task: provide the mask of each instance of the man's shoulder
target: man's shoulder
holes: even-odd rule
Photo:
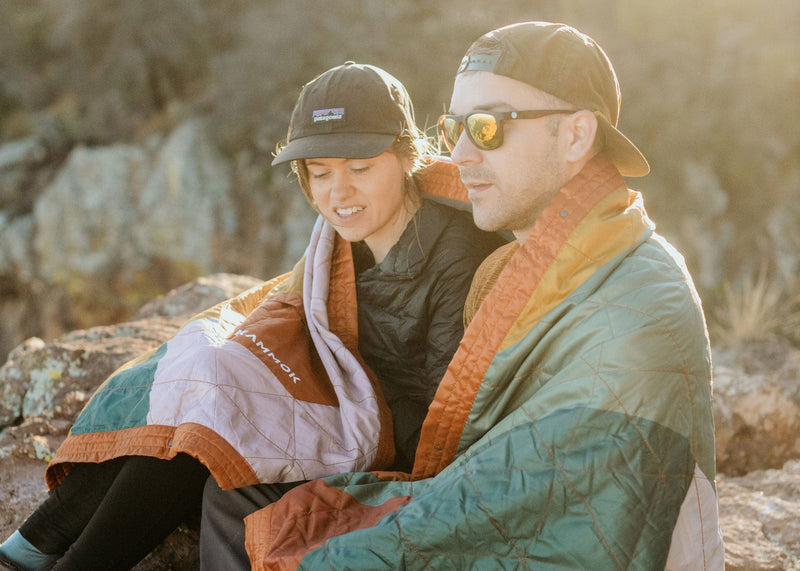
[[[694,291],[694,286],[683,255],[662,236],[654,232],[629,254],[620,264],[619,279],[635,279],[644,284],[659,284],[664,285],[671,284],[685,287]]]
[[[658,234],[653,233],[619,262],[608,274],[597,287],[597,292],[594,298],[600,297],[609,303],[651,315],[672,316],[700,310],[700,300],[682,255],[668,241]]]
[[[633,252],[634,257],[637,257],[663,267],[664,271],[672,271],[682,273],[688,273],[683,255],[665,238],[657,232],[652,232],[648,238]]]

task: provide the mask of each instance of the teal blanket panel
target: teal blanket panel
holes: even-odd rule
[[[146,425],[150,403],[149,395],[158,363],[167,350],[166,342],[152,355],[146,360],[109,378],[98,390],[77,419],[71,430],[71,434],[112,431]]]
[[[558,410],[542,418],[516,424],[505,433],[482,439],[435,478],[418,482],[376,482],[374,478],[357,475],[335,476],[326,480],[372,506],[394,496],[413,494],[411,502],[383,518],[376,526],[334,538],[303,559],[300,569],[551,569],[664,569],[671,540],[671,532],[691,480],[695,462],[687,437],[653,421],[598,409],[574,408]],[[644,441],[646,446],[631,447],[630,442]]]

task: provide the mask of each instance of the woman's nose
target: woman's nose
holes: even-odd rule
[[[350,179],[346,174],[335,174],[332,181],[331,194],[339,198],[347,197],[354,192],[354,188]]]

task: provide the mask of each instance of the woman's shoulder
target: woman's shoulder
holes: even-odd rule
[[[482,259],[490,253],[508,241],[494,232],[485,232],[477,227],[469,210],[463,210],[441,202],[437,200],[426,199],[423,204],[424,211],[419,224],[437,236],[431,242],[432,249],[446,255],[450,258],[477,258]]]
[[[475,225],[468,205],[461,204],[457,201],[447,200],[437,197],[425,196],[420,211],[421,218],[420,223],[431,226],[442,231],[455,232],[465,232],[480,231]]]
[[[439,232],[439,241],[445,242],[447,247],[484,256],[508,241],[496,233],[482,231],[475,225],[469,205],[461,206],[435,198],[426,197],[422,205],[428,212],[425,220],[420,220],[423,224],[432,226]]]

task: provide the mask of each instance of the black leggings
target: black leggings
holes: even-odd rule
[[[77,464],[60,486],[51,491],[48,497],[20,528],[21,535],[42,552],[48,554],[63,554],[53,570],[125,570],[131,568],[148,554],[182,522],[200,508],[204,484],[209,472],[199,461],[185,454],[178,454],[173,460],[136,456],[124,457],[97,464]]]

